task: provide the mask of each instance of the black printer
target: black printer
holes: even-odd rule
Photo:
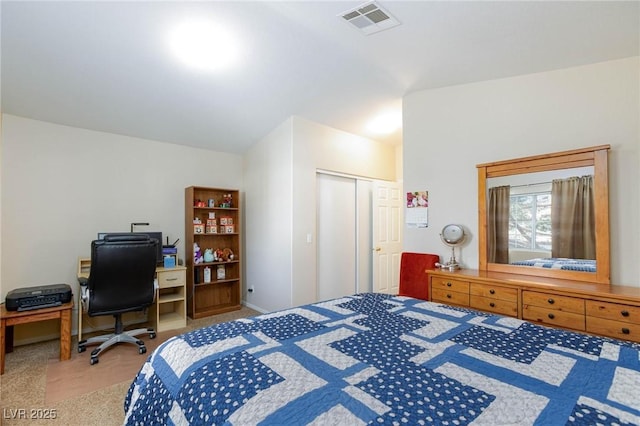
[[[6,297],[5,306],[8,311],[22,311],[59,306],[72,300],[72,292],[70,286],[66,284],[53,284],[51,285],[38,286],[15,289],[8,292]]]

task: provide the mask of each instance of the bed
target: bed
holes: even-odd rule
[[[132,383],[125,400],[125,425],[173,424],[296,425],[432,424],[453,425],[491,425],[640,424],[640,345],[541,326],[513,318],[493,315],[406,297],[369,293],[356,295],[202,328],[170,339],[154,350]]]
[[[596,260],[561,258],[534,258],[525,260],[513,262],[511,263],[512,265],[537,267],[551,269],[555,269],[584,272],[596,272]]]

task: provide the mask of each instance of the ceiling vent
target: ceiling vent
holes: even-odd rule
[[[388,29],[396,26],[400,24],[391,14],[378,5],[376,2],[367,2],[355,8],[342,13],[339,16],[362,32],[367,35]]]

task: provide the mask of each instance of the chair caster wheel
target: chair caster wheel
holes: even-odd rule
[[[79,346],[77,349],[78,353],[81,353],[86,351],[86,347],[82,346]]]
[[[145,354],[147,351],[146,347],[139,347],[139,354]]]
[[[150,339],[152,339],[156,338],[156,333],[150,333],[149,336]]]
[[[90,365],[93,365],[98,363],[99,361],[100,360],[96,357],[92,357],[90,360]]]

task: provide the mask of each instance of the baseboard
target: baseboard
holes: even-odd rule
[[[14,347],[43,342],[51,340],[56,340],[60,339],[60,332],[56,333],[48,334],[44,335],[40,335],[32,337],[19,339],[15,339],[13,345]]]
[[[87,317],[86,313],[83,317],[83,334],[98,332],[114,328],[114,320],[112,316]],[[14,341],[14,346],[20,346],[52,340],[60,339],[59,326],[55,325],[55,332],[47,333],[36,333],[36,335],[24,336],[15,336]],[[148,322],[147,311],[143,312],[130,312],[123,315],[124,328],[128,328],[134,325]],[[72,317],[73,326],[72,331],[72,336],[78,336],[77,323],[78,308],[74,306]],[[241,304],[262,314],[271,312],[242,300]],[[32,325],[37,326],[37,324]]]
[[[113,329],[115,324],[112,316],[108,318],[111,318],[111,323],[97,324],[93,326],[89,325],[86,320],[83,324],[83,329],[82,333],[85,334]],[[129,329],[134,325],[148,323],[147,318],[139,318],[133,319],[123,320],[123,326],[125,331]],[[108,317],[99,317],[102,319]],[[77,332],[74,334],[72,334],[77,336]],[[98,317],[94,317],[94,319]]]
[[[269,311],[254,305],[249,303],[245,301],[242,301],[242,304],[247,307],[251,309],[255,310],[263,314],[268,313]]]
[[[38,323],[24,324],[17,328],[15,332],[13,345],[16,347],[31,344],[60,339],[60,332],[59,321],[51,319],[50,324]],[[84,334],[114,329],[115,321],[112,315],[107,316],[89,317],[85,314],[83,318],[83,328],[82,333]],[[123,314],[123,321],[125,329],[131,328],[131,326],[148,322],[147,310],[138,312],[130,312]],[[72,317],[72,336],[78,336],[77,323],[77,309],[74,307]]]

